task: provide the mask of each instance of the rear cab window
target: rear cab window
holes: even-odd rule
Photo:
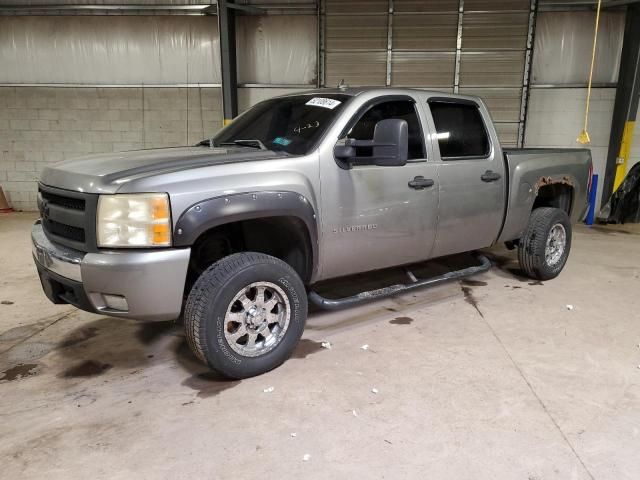
[[[433,99],[428,101],[435,126],[438,143],[442,160],[481,159],[487,158],[490,153],[491,146],[487,130],[481,113],[477,104],[470,101],[441,100]]]

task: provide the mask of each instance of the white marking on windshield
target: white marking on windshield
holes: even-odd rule
[[[302,130],[314,128],[318,128],[320,125],[319,121],[316,120],[315,122],[309,123],[305,125],[300,125],[295,127],[294,129],[294,133],[298,133],[299,134]]]
[[[342,102],[334,99],[321,97],[314,97],[306,103],[306,105],[324,107],[322,108],[327,108],[332,110],[342,103]]]

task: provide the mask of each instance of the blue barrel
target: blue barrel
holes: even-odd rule
[[[595,216],[596,199],[598,183],[598,174],[593,174],[592,179],[591,188],[589,194],[589,207],[586,219],[585,221],[586,225],[593,225]]]

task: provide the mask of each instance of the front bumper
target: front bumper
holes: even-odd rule
[[[46,236],[41,225],[38,221],[32,228],[32,252],[45,294],[53,303],[68,303],[87,311],[121,317],[149,320],[172,320],[180,315],[190,253],[190,248],[154,250],[105,251],[98,253],[84,253],[53,243]],[[118,309],[108,306],[114,304],[109,298],[123,298]]]

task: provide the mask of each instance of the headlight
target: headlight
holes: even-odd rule
[[[99,247],[165,247],[171,245],[171,220],[168,194],[162,193],[144,193],[142,194],[127,194],[101,195],[98,200],[97,223],[97,242]]]

